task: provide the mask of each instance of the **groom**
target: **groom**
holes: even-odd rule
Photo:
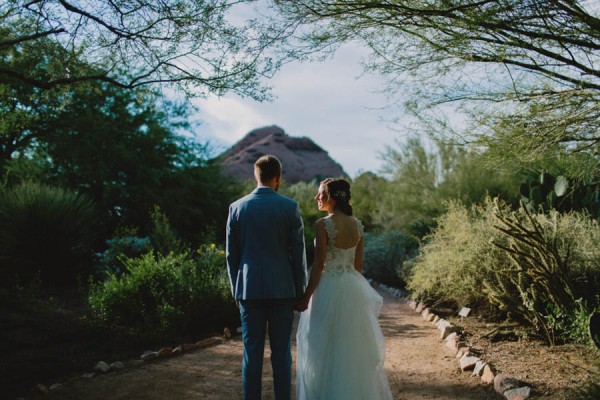
[[[303,226],[298,203],[277,193],[281,180],[281,162],[271,154],[259,158],[254,165],[254,175],[258,186],[253,192],[231,204],[227,224],[226,255],[229,277],[233,295],[240,309],[244,350],[242,369],[244,400],[260,400],[264,347],[267,330],[269,336],[275,395],[275,400],[291,400],[291,338],[295,300],[303,295],[306,285],[307,276]]]

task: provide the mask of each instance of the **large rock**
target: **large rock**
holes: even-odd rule
[[[462,371],[472,370],[476,367],[475,366],[480,359],[478,357],[466,355],[460,359],[460,366]]]
[[[501,374],[496,375],[494,379],[494,387],[497,393],[504,394],[508,390],[514,389],[520,387],[520,382],[515,378],[511,376],[505,374],[499,373]]]
[[[482,375],[481,376],[481,380],[485,383],[490,384],[494,383],[495,374],[490,365],[486,364],[483,369]]]
[[[317,145],[310,139],[306,137],[290,137],[280,127],[270,126],[253,130],[233,146],[218,157],[218,162],[223,167],[223,172],[240,180],[253,179],[253,164],[261,155],[272,154],[279,158],[283,165],[283,178],[290,183],[302,181],[308,182],[316,179],[320,180],[326,177],[336,177],[347,176],[340,165],[331,158],[326,151]]]
[[[508,400],[524,400],[529,398],[531,394],[531,388],[526,386],[524,387],[517,388],[513,389],[510,389],[504,392],[504,397]]]
[[[109,364],[103,361],[99,361],[94,367],[94,370],[97,372],[106,372],[110,370],[111,368]]]

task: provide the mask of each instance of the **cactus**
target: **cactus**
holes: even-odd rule
[[[537,178],[532,175],[527,176],[526,181],[520,185],[519,189],[521,198],[528,212],[538,212],[540,209],[546,212],[553,209],[561,212],[586,210],[594,219],[600,219],[600,188],[598,183],[587,184],[587,183],[574,181],[563,175],[555,176],[547,172],[541,172]]]
[[[515,268],[505,276],[510,281],[511,291],[517,290],[524,308],[516,307],[512,310],[519,313],[535,327],[544,332],[550,344],[555,344],[555,333],[553,328],[548,322],[547,308],[549,304],[554,305],[557,309],[569,311],[573,309],[575,302],[573,291],[569,277],[569,250],[564,258],[560,255],[556,239],[551,239],[555,235],[544,232],[545,228],[541,226],[522,201],[520,211],[510,213],[502,210],[496,205],[495,215],[500,225],[494,226],[508,238],[508,244],[492,243],[497,247],[505,251]]]

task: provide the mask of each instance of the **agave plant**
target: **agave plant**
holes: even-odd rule
[[[86,275],[91,267],[92,248],[97,232],[97,216],[95,206],[91,200],[70,190],[33,182],[25,182],[6,190],[0,194],[0,269],[1,279],[5,284],[13,281],[27,282],[38,275],[44,284],[64,286],[76,282],[78,277]]]

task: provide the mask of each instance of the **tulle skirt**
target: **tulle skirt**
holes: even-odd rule
[[[311,299],[308,309],[301,314],[297,334],[297,400],[366,400],[393,399],[384,368],[385,352],[385,342],[378,320],[383,298],[375,291],[361,274],[353,270],[344,272],[332,272],[324,271],[318,286]]]

